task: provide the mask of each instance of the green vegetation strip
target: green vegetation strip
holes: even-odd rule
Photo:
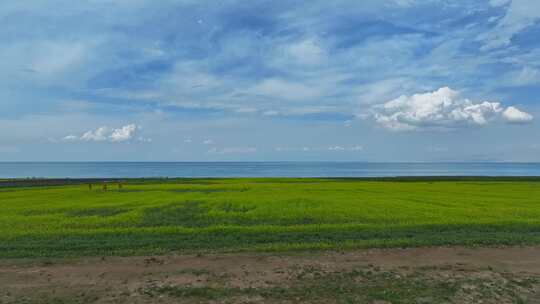
[[[34,187],[0,187],[0,257],[26,257],[155,254],[177,251],[191,252],[196,251],[280,250],[449,245],[505,245],[540,244],[540,180],[406,180],[304,179],[191,179],[187,180],[153,180],[125,182],[109,182],[105,191],[102,183],[94,181],[92,189],[86,184]]]

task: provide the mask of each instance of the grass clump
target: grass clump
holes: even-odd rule
[[[459,291],[459,282],[450,283],[439,280],[432,280],[416,274],[405,276],[400,276],[396,273],[391,271],[362,271],[356,270],[330,273],[313,269],[306,269],[297,274],[296,279],[287,285],[280,284],[263,287],[227,287],[219,286],[215,287],[182,285],[178,286],[172,285],[150,285],[139,291],[143,294],[152,297],[165,296],[190,300],[194,302],[213,300],[225,301],[240,298],[246,299],[257,298],[266,303],[294,300],[298,302],[311,303],[325,303],[329,301],[333,303],[371,303],[375,301],[386,301],[390,303],[403,304],[416,303],[426,300],[430,303],[442,303],[451,299]]]

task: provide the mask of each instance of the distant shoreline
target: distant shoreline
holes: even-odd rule
[[[39,180],[67,180],[71,182],[82,179],[107,180],[184,178],[308,178],[348,178],[377,179],[381,178],[406,179],[428,178],[433,179],[449,178],[458,179],[466,178],[487,177],[495,178],[510,177],[520,178],[540,176],[540,163],[377,163],[355,162],[191,162],[176,163],[154,162],[143,163],[119,162],[106,162],[102,163],[92,162],[83,163],[77,162],[55,163],[5,163],[0,163],[0,180],[26,179]]]
[[[259,164],[272,163],[281,164],[279,163],[292,164],[296,163],[311,164],[323,163],[332,164],[345,164],[349,163],[362,164],[439,164],[540,164],[540,161],[367,161],[345,160],[291,160],[253,161],[114,161],[116,160],[108,161],[26,161],[0,161],[0,164],[97,164],[106,163],[111,164],[117,163],[122,164]]]
[[[511,182],[522,181],[540,181],[540,176],[396,176],[392,177],[163,177],[159,178],[155,177],[142,178],[4,178],[0,179],[0,188],[9,187],[55,186],[106,183],[117,183],[121,182],[130,183],[145,182],[143,183],[164,182],[178,182],[178,183],[202,180],[241,180],[245,179],[262,180],[308,180],[312,179],[321,180],[374,181],[416,182],[434,182],[485,181],[502,182],[507,181]]]

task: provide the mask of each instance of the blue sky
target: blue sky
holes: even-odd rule
[[[540,161],[540,2],[534,0],[448,1],[430,0],[346,1],[272,1],[112,0],[37,0],[33,1],[1,1],[0,9],[0,160],[72,161],[79,160],[201,161],[240,160],[472,161]]]

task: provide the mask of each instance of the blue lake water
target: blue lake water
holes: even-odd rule
[[[105,178],[168,177],[379,177],[402,176],[540,176],[540,163],[374,163],[352,162],[0,162],[0,178]]]

